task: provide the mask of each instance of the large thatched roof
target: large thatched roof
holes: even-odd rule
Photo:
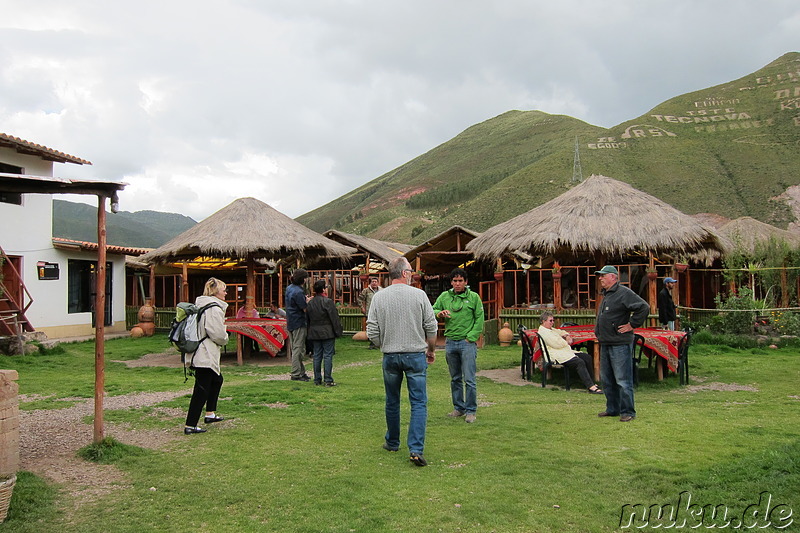
[[[371,258],[380,260],[388,264],[392,260],[402,255],[414,247],[406,244],[383,241],[363,236],[343,232],[336,230],[330,230],[325,232],[324,236],[343,244],[354,247],[359,250],[370,254]]]
[[[776,227],[759,221],[749,217],[741,217],[724,224],[718,231],[720,235],[730,241],[730,246],[734,249],[738,249],[744,252],[753,253],[756,247],[759,243],[766,243],[771,238],[784,242],[793,248],[800,246],[800,235]]]
[[[722,246],[716,234],[710,229],[662,201],[627,184],[601,175],[593,175],[583,182],[554,199],[512,219],[489,229],[466,246],[480,259],[494,259],[518,250],[534,255],[573,256],[580,253],[600,254],[611,257],[641,252],[690,254],[705,249],[720,253]]]
[[[160,247],[140,257],[141,261],[148,263],[162,263],[185,259],[192,259],[200,256],[244,258],[251,254],[258,258],[279,259],[291,255],[303,257],[334,256],[347,257],[357,250],[333,241],[309,229],[266,204],[254,198],[240,198]]]

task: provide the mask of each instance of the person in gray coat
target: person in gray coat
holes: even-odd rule
[[[313,286],[314,297],[308,303],[306,311],[309,323],[307,333],[307,339],[311,342],[313,349],[313,361],[314,381],[316,385],[323,385],[323,365],[324,367],[324,386],[336,386],[332,376],[332,361],[335,350],[335,338],[341,337],[343,329],[338,312],[334,303],[331,299],[324,295],[326,284],[325,280],[317,280]]]
[[[602,288],[602,300],[599,307],[595,327],[595,334],[600,344],[601,377],[606,398],[606,410],[599,413],[599,417],[619,416],[620,422],[629,422],[636,417],[634,402],[632,349],[634,342],[634,329],[642,326],[648,316],[650,305],[633,291],[620,283],[618,270],[613,265],[607,265],[595,272]]]

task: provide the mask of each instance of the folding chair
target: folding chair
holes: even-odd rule
[[[566,390],[570,390],[570,372],[569,368],[561,364],[555,362],[551,360],[547,346],[543,339],[537,332],[536,334],[538,341],[538,345],[542,351],[542,388],[546,387],[548,374],[550,370],[554,368],[558,369],[559,368],[564,370],[565,388]]]
[[[632,351],[633,363],[633,382],[635,387],[638,387],[639,381],[639,365],[642,359],[643,349],[645,345],[645,340],[643,336],[638,334],[634,334],[634,343]]]
[[[681,339],[678,345],[678,366],[677,370],[679,375],[679,381],[680,385],[689,385],[689,374],[688,357],[689,345],[693,331],[688,328],[683,331],[685,331],[685,335]]]
[[[520,368],[523,380],[531,381],[533,370],[533,357],[534,351],[529,338],[526,333],[527,329],[524,325],[520,324],[518,326],[518,331],[522,347],[522,351]]]

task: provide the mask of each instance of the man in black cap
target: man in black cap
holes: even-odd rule
[[[677,317],[676,310],[676,305],[673,299],[672,290],[677,282],[675,278],[668,277],[664,279],[664,286],[659,293],[657,303],[658,303],[659,321],[664,329],[671,330],[675,330],[675,321]]]
[[[310,377],[306,373],[303,360],[306,351],[307,321],[306,309],[308,300],[302,287],[309,275],[305,269],[296,269],[292,275],[292,282],[287,288],[285,294],[285,309],[287,317],[287,327],[289,334],[292,367],[291,372],[291,380],[304,381],[310,381]]]
[[[631,421],[636,415],[634,404],[632,351],[634,340],[633,330],[643,324],[649,313],[649,304],[627,287],[620,284],[618,270],[613,266],[607,265],[596,272],[601,285],[603,298],[598,311],[595,328],[595,334],[600,344],[601,377],[606,398],[606,410],[598,414],[599,417],[618,416],[621,422]]]

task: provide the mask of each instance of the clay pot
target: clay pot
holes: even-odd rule
[[[557,272],[553,272],[552,275],[553,279],[561,279],[562,275],[563,274],[559,271]]]
[[[656,280],[658,276],[658,273],[656,272],[647,272],[647,278],[650,280]]]
[[[495,272],[494,275],[494,279],[497,281],[502,281],[504,277],[504,273],[502,272]]]
[[[140,338],[144,336],[144,332],[139,326],[135,326],[131,328],[130,333],[131,337],[136,338]]]
[[[352,339],[356,341],[367,341],[369,340],[365,331],[358,331],[360,332],[356,332],[353,336]]]
[[[675,265],[675,270],[676,268],[677,272],[683,272],[687,270],[688,266],[687,264],[677,263]]]
[[[505,347],[510,346],[514,335],[512,331],[508,322],[505,322],[501,328],[498,333],[498,338],[500,342],[500,345]]]
[[[150,323],[154,322],[155,315],[155,311],[154,307],[150,304],[150,300],[147,300],[145,305],[141,306],[137,313],[137,317],[140,323],[145,322],[145,323],[149,322]]]
[[[144,336],[153,336],[155,332],[155,326],[154,322],[141,322],[137,325],[142,331]]]

